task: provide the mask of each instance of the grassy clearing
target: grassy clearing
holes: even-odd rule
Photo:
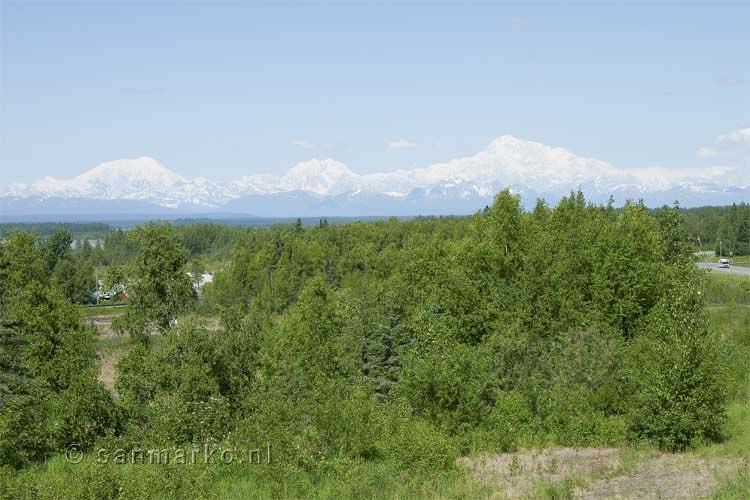
[[[109,316],[123,314],[127,311],[127,305],[123,304],[123,305],[92,306],[80,306],[79,309],[81,316],[85,317],[100,316]]]
[[[750,277],[734,275],[713,273],[707,273],[705,284],[706,301],[709,307],[716,306],[750,305]],[[717,319],[719,324],[721,324],[720,319]],[[717,324],[716,320],[712,324]]]
[[[116,395],[114,388],[114,384],[117,376],[116,365],[130,350],[134,344],[134,340],[128,335],[124,335],[112,334],[107,327],[106,332],[98,337],[97,342],[97,357],[99,365],[99,380],[111,391]],[[154,335],[152,338],[153,345],[157,345],[162,339],[160,335]],[[101,325],[97,325],[101,333],[103,329]]]
[[[724,482],[719,490],[713,497],[716,500],[746,500],[750,495],[750,466],[748,466],[748,462],[746,458],[742,467],[735,478]]]
[[[99,335],[97,342],[97,357],[99,365],[99,379],[109,390],[114,392],[114,385],[117,373],[115,368],[118,361],[126,355],[132,346],[133,340],[127,335]]]
[[[713,460],[725,458],[733,458],[739,462],[737,473],[732,477],[724,478],[719,489],[712,498],[719,499],[750,499],[750,401],[750,278],[724,275],[722,276],[709,276],[707,280],[707,298],[714,306],[709,309],[710,324],[712,329],[728,341],[726,376],[733,402],[728,407],[727,439],[721,443],[711,445],[697,450],[701,455]]]

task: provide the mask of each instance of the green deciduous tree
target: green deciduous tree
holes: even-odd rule
[[[172,226],[166,223],[149,223],[132,231],[131,238],[138,243],[139,251],[133,264],[129,267],[126,286],[130,304],[125,322],[120,324],[119,328],[126,330],[143,342],[147,342],[148,338],[147,330],[152,327],[164,331],[175,321],[180,314],[190,309],[194,302],[195,296],[190,277],[187,273],[187,251]]]

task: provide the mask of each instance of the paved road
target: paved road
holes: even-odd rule
[[[733,274],[737,275],[750,276],[750,267],[732,266],[729,268],[719,268],[717,263],[697,263],[698,268],[703,269],[710,269],[714,272],[718,273]]]

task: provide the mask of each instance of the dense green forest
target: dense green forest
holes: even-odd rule
[[[550,207],[540,200],[532,211],[523,212],[519,198],[505,191],[486,209],[470,217],[379,221],[306,227],[300,222],[264,228],[149,223],[130,231],[107,231],[103,245],[71,247],[71,234],[61,230],[44,239],[17,232],[0,247],[0,484],[0,498],[223,497],[232,478],[243,477],[261,497],[306,496],[329,476],[346,485],[385,481],[379,474],[402,480],[455,480],[457,457],[482,451],[499,452],[534,446],[650,446],[674,452],[720,441],[726,436],[727,402],[741,390],[747,350],[709,328],[705,277],[692,260],[695,220],[732,219],[735,209],[699,212],[666,207],[654,212],[635,202],[620,209],[589,204],[579,192]],[[128,310],[113,321],[113,327],[133,343],[118,365],[113,392],[97,380],[96,331],[81,321],[76,303],[93,285],[94,268],[104,268],[107,282],[127,284]],[[267,466],[185,467],[102,464],[95,450],[174,449],[185,447],[268,451]],[[73,442],[86,455],[82,462],[44,470],[42,463],[64,452]],[[213,282],[197,293],[187,271],[200,272],[206,262],[220,262]],[[370,489],[331,492],[331,496],[367,497]],[[745,226],[739,223],[733,237],[740,243]],[[205,318],[219,318],[218,327],[212,329]]]
[[[280,219],[260,218],[216,220],[207,219],[177,219],[172,224],[189,252],[190,259],[207,259],[213,261],[226,261],[237,243],[254,230],[300,225],[306,228],[329,223],[328,219]],[[78,249],[88,246],[93,247],[83,249],[91,265],[102,266],[127,263],[134,258],[138,250],[137,243],[127,237],[128,229],[115,227],[106,223],[0,223],[0,238],[8,238],[18,232],[27,232],[44,239],[62,231],[69,233]],[[726,206],[681,209],[681,220],[684,225],[688,242],[698,250],[720,251],[719,244],[721,240],[725,255],[748,255],[750,251],[750,204],[743,203]],[[330,226],[358,222],[386,222],[385,218],[370,217],[360,221],[340,217],[330,219]],[[650,209],[651,216],[657,214],[659,209]],[[413,218],[400,218],[405,223]]]
[[[722,255],[750,255],[750,204],[744,203],[721,207],[705,207],[686,209],[683,212],[687,231],[696,246],[700,246],[700,250],[715,250],[717,254],[721,251]]]

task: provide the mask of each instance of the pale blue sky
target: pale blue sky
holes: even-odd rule
[[[405,4],[350,2],[272,3],[196,2],[11,2],[0,0],[2,42],[0,183],[31,180],[46,175],[69,178],[104,161],[150,155],[185,176],[231,177],[262,172],[283,172],[297,162],[314,157],[333,157],[362,172],[419,166],[477,152],[495,137],[506,134],[568,148],[576,154],[600,158],[622,167],[650,166],[697,167],[721,161],[696,158],[697,148],[711,145],[718,135],[750,125],[750,3],[657,4],[591,3],[456,3],[411,1]],[[388,142],[409,141],[416,147],[389,152]]]

